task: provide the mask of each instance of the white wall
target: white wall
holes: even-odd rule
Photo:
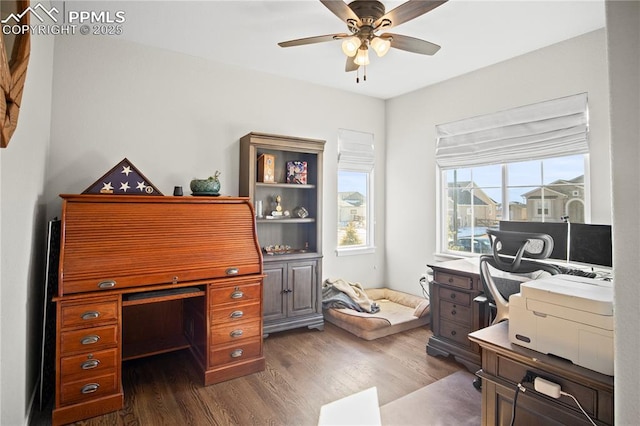
[[[30,62],[19,117],[18,127],[6,149],[0,150],[0,250],[2,254],[0,268],[0,425],[25,425],[38,374],[41,331],[42,281],[46,223],[44,198],[45,177],[49,151],[52,67],[53,61],[53,38],[43,36],[31,37],[31,49]]]
[[[640,321],[640,287],[638,283],[640,272],[638,257],[640,250],[640,225],[638,219],[640,208],[640,92],[640,2],[607,1],[608,53],[610,73],[611,101],[611,169],[612,167],[615,294],[614,298],[615,314],[615,413],[616,425],[636,425],[640,416],[640,405],[638,401],[638,390],[640,386],[640,372],[638,368],[640,349],[639,329]]]
[[[239,138],[252,131],[321,139],[327,140],[325,148],[323,221],[324,275],[358,280],[371,286],[380,285],[383,274],[384,244],[384,182],[380,182],[375,195],[379,250],[374,254],[337,258],[334,252],[337,240],[337,197],[330,195],[336,193],[337,131],[342,128],[374,133],[377,153],[385,152],[384,101],[376,99],[208,62],[193,57],[105,37],[59,37],[55,47],[54,88],[51,165],[47,186],[47,202],[52,209],[51,214],[59,214],[60,204],[58,193],[81,193],[126,156],[164,195],[171,195],[175,185],[182,185],[187,195],[190,179],[205,178],[220,170],[223,195],[238,195]],[[384,159],[381,155],[377,161],[377,169],[384,177]]]
[[[413,92],[387,101],[387,123],[386,224],[387,280],[397,289],[419,294],[418,278],[426,271],[426,264],[435,261],[438,234],[436,221],[438,204],[436,189],[435,140],[435,125],[541,101],[588,91],[590,116],[592,222],[611,224],[611,186],[609,162],[609,105],[605,30],[603,29]]]

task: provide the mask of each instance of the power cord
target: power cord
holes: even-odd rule
[[[578,401],[573,395],[563,391],[560,391],[560,394],[572,398],[575,403],[585,416],[591,423],[594,426],[596,426],[596,424],[586,412]]]
[[[423,295],[425,299],[430,300],[428,275],[427,274],[423,274],[419,280],[419,284],[422,290]]]

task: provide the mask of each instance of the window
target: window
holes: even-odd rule
[[[440,199],[440,219],[441,251],[452,253],[485,253],[490,251],[490,242],[486,233],[487,228],[497,228],[500,220],[554,222],[569,221],[584,223],[589,215],[585,184],[588,160],[588,115],[586,94],[580,94],[437,126],[438,137],[436,159],[441,172]]]
[[[337,251],[338,255],[372,252],[374,248],[373,239],[373,175],[374,157],[373,134],[344,130],[340,130],[338,140],[338,179],[337,204],[338,208],[337,245]]]
[[[446,207],[443,233],[446,237],[446,244],[443,248],[445,252],[490,253],[491,249],[489,238],[486,234],[487,228],[497,228],[500,220],[559,222],[567,220],[584,223],[586,215],[584,195],[585,155],[580,155],[525,162],[448,170],[443,172],[444,187],[442,193],[447,195],[443,203]]]

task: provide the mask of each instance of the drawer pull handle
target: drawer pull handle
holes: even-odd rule
[[[116,281],[112,280],[106,280],[108,281],[103,281],[97,284],[100,289],[103,289],[112,288],[116,286]]]
[[[451,299],[455,299],[456,298],[456,294],[455,293],[451,293],[450,297]]]
[[[100,336],[96,335],[90,335],[85,337],[81,340],[81,344],[84,345],[88,345],[97,343],[100,339]]]
[[[231,294],[231,298],[234,299],[239,299],[244,297],[244,293],[238,289]]]
[[[237,275],[239,273],[239,269],[237,268],[229,268],[226,270],[226,274],[229,275]]]
[[[451,312],[452,315],[456,315],[457,313],[457,312],[454,308]]]
[[[230,337],[234,338],[241,337],[243,334],[243,330],[239,329],[238,330],[234,330],[230,332]]]
[[[452,332],[451,330],[451,335],[454,336],[457,334],[455,330],[453,330]]]
[[[453,283],[454,281],[454,280],[451,276],[448,280],[449,283]]]
[[[94,359],[85,361],[81,364],[81,368],[84,370],[89,370],[98,367],[101,361]]]
[[[240,318],[244,315],[243,312],[244,311],[238,310],[237,311],[233,311],[230,315],[231,318]]]
[[[243,354],[243,350],[241,349],[236,349],[230,353],[230,356],[233,358],[238,358],[242,356]]]
[[[96,392],[99,388],[101,386],[97,383],[89,383],[91,384],[87,384],[82,387],[81,392],[83,394],[88,394]]]
[[[89,311],[82,314],[81,317],[84,320],[88,320],[97,319],[100,315],[101,314],[97,311]]]

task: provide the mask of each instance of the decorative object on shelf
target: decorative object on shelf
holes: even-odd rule
[[[293,210],[295,216],[299,218],[306,218],[309,216],[309,212],[308,211],[305,207],[301,206],[297,207]]]
[[[173,195],[176,196],[183,196],[183,191],[182,186],[175,186],[174,189]]]
[[[258,157],[258,177],[257,175],[258,182],[269,183],[275,183],[275,156],[270,154],[263,154]]]
[[[257,200],[255,204],[256,216],[258,218],[263,218],[264,216],[263,205],[263,201],[261,200]]]
[[[288,161],[287,164],[287,183],[303,184],[307,184],[307,161]]]
[[[17,127],[20,108],[22,104],[22,98],[30,56],[30,31],[23,29],[29,26],[29,19],[32,12],[28,13],[30,2],[26,0],[17,0],[15,1],[2,1],[2,10],[3,34],[0,34],[0,89],[2,93],[0,97],[0,148],[6,148]],[[22,29],[18,32],[5,32],[5,30],[13,28]]]
[[[294,252],[289,245],[284,245],[278,244],[276,245],[270,245],[266,246],[263,248],[265,253],[271,255],[281,254],[285,254]]]
[[[85,194],[99,194],[122,195],[164,195],[126,158],[125,158],[111,169],[99,179],[81,193]]]
[[[213,177],[212,175],[207,179],[193,179],[190,183],[190,188],[192,192],[192,195],[202,195],[217,196],[219,195],[220,185],[219,177],[221,173],[217,170]]]
[[[276,205],[275,210],[274,209],[271,213],[271,216],[276,217],[283,216],[282,208],[281,203],[281,196],[279,195],[278,194],[275,198]]]

